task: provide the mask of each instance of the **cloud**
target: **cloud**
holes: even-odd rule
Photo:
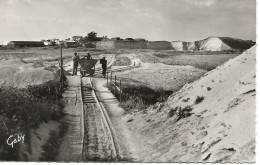
[[[24,33],[33,38],[44,38],[54,36],[59,38],[69,37],[75,35],[85,35],[91,31],[96,31],[100,36],[105,35],[110,37],[121,36],[119,37],[145,38],[151,40],[182,40],[193,41],[199,39],[205,38],[212,35],[227,36],[239,38],[251,39],[255,39],[255,27],[256,13],[255,8],[256,4],[255,0],[160,0],[75,0],[77,1],[68,0],[0,0],[0,40],[14,40],[14,36],[24,36]],[[23,32],[19,29],[25,29]]]
[[[213,6],[211,5],[215,4],[216,0],[185,0],[186,3],[197,6],[208,7]]]
[[[13,5],[13,4],[17,5],[18,4],[29,4],[33,1],[31,0],[7,0],[6,2],[9,4]]]

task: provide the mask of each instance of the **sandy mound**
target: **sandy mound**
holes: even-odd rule
[[[210,37],[206,39],[201,41],[201,42],[198,49],[204,51],[218,51],[229,50],[233,49],[220,40],[218,37]]]
[[[26,63],[20,60],[1,60],[0,63],[0,85],[13,85],[13,86],[22,88],[28,85],[32,85],[41,84],[50,80],[58,79],[57,78],[57,74],[43,68],[44,67],[38,68],[36,68],[31,64]]]
[[[115,66],[126,66],[131,65],[131,60],[127,57],[117,57],[115,62],[112,64]]]
[[[161,103],[149,108],[145,111],[132,115],[126,117],[134,119],[129,125],[142,142],[151,148],[144,154],[145,161],[160,162],[255,162],[255,86],[256,88],[255,79],[256,75],[255,68],[256,63],[255,56],[256,46],[245,52],[241,55],[229,61],[223,65],[208,73],[205,76],[194,82],[186,85],[179,91],[170,96],[165,103]]]
[[[217,51],[230,50],[239,49],[244,50],[248,49],[254,45],[255,43],[246,40],[236,39],[228,37],[209,37],[207,38],[202,40],[191,42],[174,41],[172,42],[171,43],[173,47],[176,51],[186,51],[184,50],[193,51],[197,50],[204,51]]]
[[[195,42],[183,42],[183,43],[184,50],[195,51],[193,50],[198,50],[198,47],[196,47]]]
[[[174,50],[179,51],[183,51],[183,42],[181,41],[173,41],[172,43],[171,41],[172,47],[173,45]]]
[[[160,63],[142,63],[142,67],[133,69],[123,72],[121,72],[117,73],[117,76],[124,81],[130,80],[130,82],[133,81],[147,86],[153,89],[157,89],[160,88],[166,90],[176,91],[176,90],[181,88],[184,85],[189,82],[191,82],[205,74],[205,71],[201,69],[196,68],[192,66],[181,66],[177,65],[173,66],[167,65]]]

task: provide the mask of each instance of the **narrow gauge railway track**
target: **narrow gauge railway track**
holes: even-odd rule
[[[93,88],[92,79],[85,77],[81,79],[81,87],[83,106],[84,130],[84,134],[82,152],[82,161],[88,161],[111,162],[120,160],[119,147],[117,142],[115,133],[111,122],[106,110],[101,102],[99,101]]]

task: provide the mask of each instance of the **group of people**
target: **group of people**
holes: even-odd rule
[[[72,75],[77,75],[78,66],[78,62],[80,58],[79,57],[77,53],[74,53],[74,56],[72,57],[73,63],[73,71]],[[102,71],[103,69],[102,73],[105,78],[106,75],[107,65],[107,61],[104,56],[101,60],[100,58],[100,63],[102,66]],[[87,55],[82,58],[85,59],[92,59],[91,55],[89,54],[91,53],[87,53]]]

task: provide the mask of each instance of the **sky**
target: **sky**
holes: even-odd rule
[[[128,38],[142,38],[153,41],[157,40],[174,41],[192,41],[204,39],[210,36],[222,36],[252,40],[256,41],[256,4],[255,0],[0,0],[0,41],[7,42],[13,40],[36,40],[56,38],[63,39],[75,36],[86,36],[89,32],[94,31],[100,36]]]

